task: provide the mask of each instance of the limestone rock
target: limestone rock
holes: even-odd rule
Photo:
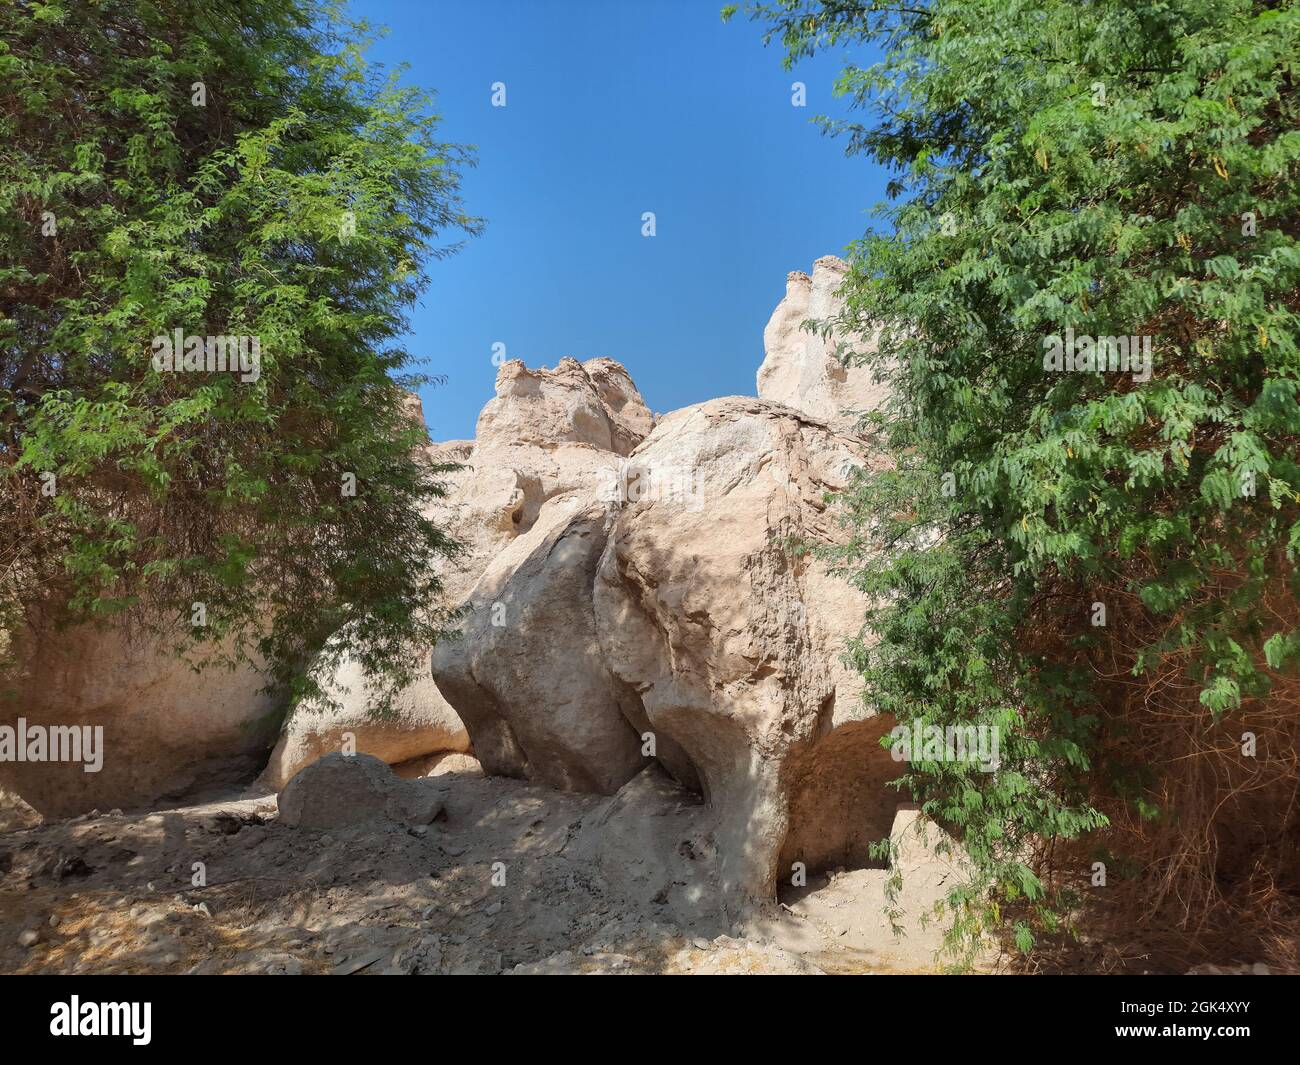
[[[93,809],[124,808],[177,800],[249,782],[265,761],[282,711],[276,700],[262,691],[267,678],[250,665],[228,670],[217,666],[196,673],[188,659],[174,655],[176,650],[130,632],[125,623],[113,623],[86,625],[40,634],[28,632],[20,660],[31,664],[29,675],[19,678],[11,699],[0,701],[0,725],[15,726],[20,717],[30,726],[102,727],[102,764],[98,771],[85,772],[85,762],[0,762],[0,786],[8,787],[45,817],[71,816]]]
[[[531,779],[560,789],[612,793],[647,763],[624,704],[635,702],[635,693],[606,670],[596,632],[591,587],[614,514],[613,506],[588,496],[564,496],[546,502],[530,530],[510,543],[491,563],[474,589],[459,638],[441,643],[432,653],[434,680],[468,728],[475,752],[488,773]]]
[[[654,421],[625,369],[615,361],[600,357],[582,363],[566,357],[553,369],[529,370],[521,360],[508,361],[499,368],[495,396],[481,411],[476,431],[476,443],[481,446],[538,446],[547,448],[566,443],[579,443],[625,456],[649,433]]]
[[[899,805],[890,830],[893,852],[892,864],[875,863],[874,867],[833,869],[824,877],[809,877],[805,886],[795,887],[785,878],[781,894],[787,905],[760,917],[749,926],[749,934],[772,941],[788,951],[844,971],[936,972],[946,960],[939,954],[951,919],[945,907],[948,892],[972,875],[967,854],[938,825],[923,816],[914,804]],[[997,959],[991,952],[973,959],[976,969],[992,968]],[[891,883],[893,873],[901,874],[901,883]]]
[[[462,606],[481,576],[516,539],[528,535],[549,500],[576,492],[591,496],[598,486],[615,483],[622,459],[652,428],[653,418],[624,368],[610,359],[562,359],[554,369],[528,369],[516,359],[499,367],[495,396],[481,412],[474,441],[454,441],[431,445],[425,452],[429,462],[462,467],[443,476],[449,494],[431,505],[426,515],[465,547],[463,554],[440,567],[447,606]],[[399,695],[394,716],[378,719],[372,716],[372,691],[353,662],[346,660],[324,686],[338,707],[328,710],[311,706],[298,708],[288,720],[264,779],[277,789],[310,760],[340,747],[343,733],[352,732],[358,750],[396,764],[434,754],[469,751],[469,735],[435,681],[426,674]],[[621,755],[594,777],[604,782],[597,790],[614,790],[623,760]],[[518,762],[504,762],[497,753],[482,756],[490,771],[523,774]],[[410,412],[423,425],[418,397],[411,397]],[[563,771],[545,775],[552,782],[564,779]],[[423,660],[427,650],[411,649]],[[452,655],[458,640],[447,644]]]
[[[103,728],[103,765],[95,772],[84,772],[82,764],[68,762],[0,763],[0,785],[9,787],[44,816],[67,816],[97,808],[132,807],[176,801],[245,785],[264,767],[286,708],[281,700],[263,691],[268,678],[252,663],[194,671],[195,656],[179,656],[166,640],[141,635],[129,617],[98,624],[85,624],[62,630],[29,629],[18,634],[18,660],[26,664],[27,674],[18,677],[11,691],[0,690],[0,725],[12,726],[22,717],[29,725]],[[316,741],[310,728],[305,735],[290,735],[280,752],[292,771],[294,758]],[[404,411],[422,427],[424,422],[418,397],[410,393],[403,400]],[[327,731],[322,746],[332,743]]]
[[[41,824],[44,818],[16,793],[0,788],[0,833],[34,827]]]
[[[788,274],[786,295],[776,308],[764,331],[765,358],[756,375],[759,397],[790,406],[841,429],[851,429],[857,420],[856,412],[878,408],[887,396],[886,387],[873,381],[871,369],[864,367],[845,367],[836,357],[836,347],[846,342],[852,350],[873,350],[873,339],[833,332],[829,339],[801,328],[806,320],[829,321],[841,312],[842,302],[836,293],[848,270],[846,262],[829,256],[816,260],[812,277],[799,271]]]
[[[279,818],[284,824],[294,827],[323,831],[351,828],[380,820],[387,820],[416,825],[429,825],[442,810],[441,791],[423,782],[402,780],[380,759],[364,754],[350,756],[333,752],[310,764],[289,781],[278,797]]]
[[[484,775],[481,763],[473,755],[452,751],[446,751],[423,756],[393,765],[393,769],[396,774],[407,779],[415,779],[425,777],[436,777],[452,774],[464,776],[480,777]]]
[[[471,748],[465,727],[428,676],[421,676],[410,686],[399,693],[388,715],[374,716],[368,712],[374,691],[356,662],[346,659],[332,680],[327,694],[336,706],[309,703],[298,706],[286,723],[262,779],[278,791],[302,768],[328,753],[341,750],[350,736],[354,751],[373,755],[392,765],[434,753],[466,752]]]
[[[609,359],[591,359],[584,363],[566,357],[553,369],[528,370],[520,360],[512,360],[499,367],[495,396],[481,411],[472,447],[457,458],[440,449],[430,456],[468,463],[469,471],[438,513],[448,518],[452,534],[470,544],[468,566],[461,565],[463,587],[449,586],[455,600],[457,592],[467,592],[486,566],[487,561],[504,543],[530,530],[546,500],[608,482],[625,457],[653,427],[653,418],[623,367]]]
[[[721,888],[754,897],[771,897],[779,863],[789,858],[815,864],[840,856],[857,857],[888,832],[897,796],[881,786],[899,772],[876,741],[891,722],[873,716],[861,705],[859,680],[841,661],[845,638],[860,629],[865,605],[856,591],[808,555],[791,552],[791,542],[827,543],[844,534],[823,496],[843,486],[851,466],[867,460],[860,440],[785,406],[759,400],[732,397],[681,410],[664,418],[631,458],[652,485],[657,471],[694,470],[690,492],[650,492],[621,508],[604,551],[594,589],[596,627],[609,669],[639,696],[649,727],[661,741],[675,742],[699,773],[706,798],[716,812]]]

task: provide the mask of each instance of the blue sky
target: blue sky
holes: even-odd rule
[[[413,317],[413,350],[429,359],[424,372],[447,375],[448,384],[422,390],[432,439],[472,438],[477,413],[494,391],[493,343],[531,366],[553,366],[561,357],[609,356],[626,365],[651,409],[661,413],[721,395],[754,394],[765,322],[782,295],[789,270],[808,270],[817,256],[838,253],[867,229],[869,208],[883,197],[885,173],[861,158],[845,158],[841,141],[824,137],[811,120],[818,113],[844,114],[831,89],[844,55],[827,53],[786,73],[779,47],[762,48],[757,24],[721,21],[719,0],[352,0],[351,13],[392,29],[368,54],[386,65],[409,63],[406,81],[437,91],[445,139],[476,145],[479,162],[462,183],[467,210],[486,219],[487,230],[458,254],[431,266],[433,283]],[[807,83],[807,108],[790,105],[793,80]],[[505,82],[507,106],[491,106],[491,85]],[[657,235],[642,237],[642,213],[655,212]]]

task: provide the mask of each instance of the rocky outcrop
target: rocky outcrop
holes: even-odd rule
[[[15,793],[0,788],[0,833],[37,826],[44,820],[39,813]]]
[[[522,533],[492,559],[471,593],[463,638],[437,647],[431,664],[438,687],[464,721],[485,770],[573,790],[647,789],[664,770],[682,787],[701,791],[710,808],[710,832],[696,844],[722,897],[770,897],[778,880],[798,862],[807,870],[870,862],[869,847],[889,833],[897,796],[884,785],[899,774],[879,742],[892,723],[862,705],[859,678],[842,662],[847,637],[857,632],[866,606],[857,592],[806,549],[840,540],[844,532],[827,500],[871,454],[840,405],[881,400],[857,372],[842,372],[819,339],[793,331],[809,315],[831,315],[842,262],[820,259],[812,279],[795,280],[768,330],[764,388],[788,395],[798,407],[761,399],[719,399],[670,414],[629,454],[626,447],[650,422],[639,413],[622,437],[579,385],[588,370],[572,362],[542,373],[503,368],[496,398],[482,414],[475,453],[579,446],[592,451],[561,493],[536,492],[533,506],[519,480],[513,506]],[[510,401],[534,396],[540,421],[528,423]],[[676,882],[651,884],[643,885],[656,897],[671,898]],[[575,424],[610,450],[573,440]],[[614,800],[611,809],[626,819],[631,801]],[[626,376],[604,368],[623,391]]]
[[[441,571],[447,606],[461,607],[491,566],[493,586],[501,584],[512,560],[527,558],[536,543],[548,543],[545,533],[532,534],[547,503],[579,492],[592,499],[598,486],[614,482],[622,458],[648,434],[654,419],[624,368],[610,359],[562,359],[554,369],[529,369],[516,359],[499,367],[495,395],[481,411],[474,440],[431,445],[425,453],[430,462],[461,467],[443,477],[451,489],[426,515],[465,547],[464,552]],[[469,751],[470,736],[459,720],[473,721],[477,753],[490,772],[519,776],[528,775],[518,755],[518,737],[487,714],[488,696],[463,677],[457,689],[461,697],[454,710],[435,681],[427,675],[398,695],[394,713],[376,718],[371,688],[347,659],[326,685],[328,709],[312,704],[295,709],[272,756],[264,781],[277,789],[305,765],[329,750],[340,750],[346,735],[358,750],[395,764],[438,753]],[[541,757],[542,779],[563,786],[611,791],[644,761],[627,766],[628,729],[614,710],[618,741],[609,725],[581,724],[568,739],[569,751],[590,743],[590,762],[602,764],[588,773],[569,760]],[[479,617],[472,613],[464,621],[466,638],[449,642],[435,654],[452,661],[487,635],[494,650],[501,641],[514,648],[522,638],[519,624],[494,624],[491,610]],[[546,654],[530,643],[540,662],[536,683],[521,671],[535,698],[553,698],[555,676],[545,671]],[[577,692],[568,713],[577,722],[590,707],[590,690]],[[510,600],[516,605],[529,595],[516,585]],[[522,727],[514,731],[537,740],[537,731]],[[424,420],[413,397],[412,416]],[[489,607],[498,601],[495,593],[485,601]],[[578,541],[570,535],[566,552]]]
[[[628,454],[651,430],[654,420],[624,367],[609,358],[594,358],[581,363],[567,356],[553,369],[529,370],[521,360],[508,361],[499,368],[495,397],[486,404],[477,422],[476,442],[479,447],[516,449],[534,447],[549,450],[564,444],[576,444],[622,455]]]
[[[400,693],[390,714],[375,716],[375,692],[350,658],[327,680],[323,702],[298,707],[284,726],[263,780],[282,792],[289,821],[305,824],[299,793],[336,785],[355,799],[357,817],[390,803],[385,762],[421,776],[449,757],[462,760],[449,778],[476,771],[611,797],[597,833],[580,832],[576,847],[618,838],[647,859],[593,851],[592,858],[627,891],[684,914],[708,895],[723,902],[770,897],[796,866],[813,870],[869,864],[868,847],[890,831],[897,795],[885,786],[898,769],[878,743],[891,724],[862,703],[859,677],[843,663],[844,643],[861,625],[865,603],[809,549],[845,535],[828,495],[843,487],[854,466],[875,461],[851,414],[884,399],[865,371],[843,370],[826,341],[799,328],[806,318],[833,318],[843,263],[823,258],[811,275],[791,275],[787,294],[767,327],[759,398],[732,397],[688,407],[656,422],[623,368],[609,359],[563,360],[553,369],[530,370],[516,360],[499,368],[495,395],[480,414],[475,440],[430,445],[427,460],[456,467],[428,516],[467,548],[441,572],[449,606],[464,605],[460,635],[433,648],[430,674]],[[221,768],[211,691],[225,691],[206,675],[195,680],[194,704],[204,716],[204,772]],[[242,732],[263,708],[252,692],[231,688],[230,728],[241,737],[231,756],[255,759],[259,749]],[[154,718],[162,711],[123,679],[114,699],[142,701]],[[160,690],[172,706],[182,682],[165,677]],[[139,747],[157,747],[158,726],[143,727]]]
[[[682,750],[699,775],[707,801],[717,811],[721,886],[751,896],[770,895],[782,861],[802,861],[812,867],[840,857],[859,857],[888,831],[896,800],[882,785],[898,773],[878,741],[887,725],[863,708],[858,680],[841,661],[846,639],[861,626],[864,604],[856,591],[801,548],[836,541],[842,532],[825,500],[865,458],[858,440],[788,407],[753,399],[720,399],[666,416],[632,458],[652,489],[621,509],[602,558],[593,593],[597,628],[607,664],[638,695],[651,731]],[[681,469],[694,471],[689,492],[655,492],[656,473],[672,483]]]
[[[446,575],[452,602],[462,601],[499,549],[532,527],[546,501],[572,492],[588,492],[615,476],[622,460],[650,431],[654,419],[623,367],[607,358],[592,359],[582,363],[566,357],[553,369],[530,370],[518,359],[505,363],[498,371],[495,397],[486,404],[478,419],[475,442],[455,457],[437,449],[430,456],[464,462],[468,470],[436,513],[446,519],[450,532],[469,547],[468,558],[457,561],[457,573]]]
[[[646,764],[639,739],[630,722],[637,694],[611,674],[603,662],[592,602],[592,584],[614,515],[613,505],[592,499],[591,493],[548,500],[531,529],[507,546],[491,563],[472,593],[461,637],[438,644],[431,665],[438,685],[468,727],[477,757],[488,772],[538,781],[560,789],[612,793]]]
[[[0,786],[8,787],[45,817],[69,816],[93,809],[127,808],[177,800],[247,783],[264,763],[280,722],[281,705],[263,690],[267,678],[250,665],[228,670],[217,666],[196,673],[189,660],[159,641],[130,634],[120,622],[25,634],[29,644],[19,658],[33,665],[0,706],[0,727],[37,729],[76,728],[81,734],[81,756],[78,760],[0,761]],[[87,757],[94,747],[97,769]]]
[[[262,779],[278,791],[302,768],[329,753],[343,750],[370,754],[393,766],[434,753],[469,752],[470,739],[462,722],[428,676],[422,676],[397,695],[392,705],[381,716],[371,711],[377,703],[373,687],[356,663],[347,658],[330,682],[324,701],[301,704],[286,722]]]
[[[101,623],[21,632],[18,660],[32,665],[9,691],[0,691],[0,727],[15,727],[21,718],[29,727],[90,729],[102,729],[102,764],[87,773],[84,761],[0,761],[0,780],[45,816],[66,816],[94,809],[130,808],[190,800],[246,785],[264,768],[287,709],[283,700],[263,690],[268,678],[252,663],[194,669],[201,656],[220,656],[229,649],[202,648],[193,655],[182,655],[162,637],[142,636],[130,617]],[[363,742],[398,758],[407,750],[447,740],[449,749],[466,750],[465,733],[445,703],[431,708],[414,696],[383,726],[368,721],[357,707],[355,680],[347,664],[332,688],[344,697],[344,708],[331,715],[296,714],[273,753],[268,781],[277,788],[309,759],[340,744],[342,731],[360,732]],[[404,405],[411,418],[424,424],[418,396],[410,395]]]
[[[819,329],[811,331],[804,329],[805,322],[831,323],[843,308],[837,293],[848,271],[847,263],[830,255],[816,260],[812,276],[799,271],[788,274],[786,295],[775,310],[764,332],[765,358],[757,373],[758,396],[799,409],[839,429],[853,428],[861,412],[878,408],[888,395],[885,385],[875,382],[870,368],[844,365],[836,355],[840,344],[850,351],[873,350],[873,340],[832,329],[828,336]]]

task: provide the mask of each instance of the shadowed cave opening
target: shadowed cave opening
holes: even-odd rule
[[[778,895],[791,890],[794,863],[803,862],[810,886],[814,877],[839,869],[886,868],[886,862],[871,855],[870,846],[888,837],[901,796],[897,790],[887,785],[901,774],[901,767],[879,743],[895,724],[891,716],[881,715],[866,719],[847,722],[831,730],[788,759],[783,772],[789,796],[789,827],[777,861],[776,886]]]

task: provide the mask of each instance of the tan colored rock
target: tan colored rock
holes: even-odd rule
[[[428,676],[422,676],[398,694],[389,712],[380,717],[369,712],[375,693],[357,664],[347,658],[332,680],[326,694],[333,705],[312,703],[300,704],[286,722],[280,739],[273,752],[262,780],[278,791],[302,768],[326,754],[347,749],[375,756],[392,766],[434,752],[467,752],[470,748],[468,732]]]
[[[591,359],[584,363],[566,357],[553,369],[528,370],[520,360],[507,361],[498,371],[496,394],[480,414],[473,446],[453,454],[443,450],[451,445],[436,446],[430,456],[464,462],[469,470],[437,513],[447,517],[451,533],[470,545],[468,564],[459,565],[463,587],[451,587],[453,601],[469,591],[489,559],[505,543],[531,528],[546,500],[608,482],[620,463],[653,427],[653,418],[623,367],[609,359]]]
[[[44,822],[42,816],[19,796],[13,792],[0,788],[0,833],[34,827]]]
[[[899,772],[876,742],[888,724],[862,707],[859,679],[841,661],[845,639],[861,627],[865,605],[855,590],[810,556],[791,552],[791,542],[827,543],[844,534],[823,496],[843,486],[849,469],[865,460],[860,440],[790,408],[756,399],[729,398],[688,408],[665,417],[630,459],[653,487],[657,475],[683,490],[646,493],[621,509],[604,552],[594,589],[596,627],[609,669],[638,694],[649,726],[660,740],[676,743],[698,772],[718,822],[716,833],[723,891],[770,898],[783,860],[818,864],[839,855],[857,856],[888,832],[897,796],[880,786]],[[695,471],[688,486],[676,472]]]
[[[624,369],[610,359],[592,359],[583,364],[567,357],[554,369],[528,370],[520,360],[507,361],[498,371],[496,394],[479,415],[475,441],[456,441],[433,445],[426,451],[431,462],[460,464],[462,469],[445,477],[451,490],[427,515],[466,547],[463,556],[445,565],[441,575],[449,605],[461,605],[490,562],[509,542],[530,530],[547,500],[569,493],[590,491],[615,479],[622,458],[649,432],[654,420]]]
[[[449,494],[430,506],[426,515],[465,547],[462,556],[439,565],[447,606],[462,605],[488,566],[518,538],[528,535],[548,501],[572,492],[592,494],[597,485],[614,483],[621,460],[651,429],[654,420],[624,368],[610,359],[564,359],[553,369],[528,370],[518,359],[505,363],[498,371],[495,396],[479,415],[475,441],[454,441],[431,445],[425,452],[429,462],[462,467],[443,476]],[[469,737],[455,711],[427,674],[398,696],[395,716],[374,718],[372,692],[354,664],[347,659],[325,686],[339,705],[323,712],[318,706],[296,710],[286,724],[267,771],[266,782],[278,788],[307,763],[331,750],[338,750],[345,732],[353,735],[357,749],[395,765],[432,754],[470,750]],[[484,759],[492,771],[519,773],[489,753]],[[418,397],[410,397],[411,416],[424,423]],[[562,780],[563,772],[546,776]]]
[[[951,914],[947,909],[947,893],[973,876],[969,858],[958,844],[913,804],[899,805],[891,826],[892,862],[876,862],[872,867],[832,869],[823,876],[810,877],[803,888],[783,884],[781,896],[788,905],[753,922],[748,931],[834,972],[934,973],[957,960],[943,953],[945,932],[951,927]],[[998,959],[991,953],[982,953],[971,960],[977,970],[992,970]]]
[[[281,709],[276,700],[261,691],[267,679],[249,665],[230,671],[216,666],[199,673],[167,646],[127,633],[126,623],[86,625],[40,635],[29,633],[20,660],[30,663],[31,674],[19,680],[12,698],[0,703],[0,725],[15,726],[20,717],[30,726],[102,727],[102,766],[96,772],[85,772],[85,762],[0,762],[0,784],[11,789],[45,817],[69,816],[93,809],[126,808],[175,800],[248,782],[264,762],[278,726]]]
[[[438,777],[453,774],[480,777],[484,775],[480,762],[470,754],[450,751],[424,756],[394,765],[392,768],[397,775],[406,779],[416,779],[422,777]]]
[[[292,827],[325,831],[351,828],[382,820],[414,825],[429,825],[443,809],[442,792],[425,782],[400,779],[382,760],[363,754],[349,756],[339,753],[330,753],[303,769],[280,791],[277,802],[279,821]]]
[[[471,595],[460,638],[440,643],[431,656],[434,681],[467,726],[477,756],[488,773],[533,780],[560,789],[611,794],[647,764],[640,752],[641,741],[629,721],[636,695],[606,670],[596,632],[591,588],[615,509],[589,493],[549,499],[530,530],[513,541],[492,560]]]
[[[128,616],[100,625],[81,625],[61,631],[26,631],[20,634],[19,660],[27,664],[28,675],[19,677],[11,693],[0,692],[0,725],[14,726],[20,717],[31,725],[103,728],[104,763],[97,772],[84,773],[82,764],[52,762],[0,763],[0,781],[42,814],[61,817],[94,809],[129,808],[168,802],[247,784],[265,764],[286,707],[262,690],[267,678],[250,664],[230,670],[217,665],[198,672],[165,641],[143,636]],[[407,414],[423,426],[419,398],[411,394],[403,400]],[[313,741],[307,736],[294,738],[302,745]]]
[[[845,367],[835,355],[840,343],[855,351],[874,350],[874,339],[834,332],[827,339],[818,331],[809,332],[802,328],[808,320],[829,322],[843,310],[837,291],[848,271],[847,263],[829,255],[816,261],[812,277],[799,271],[788,274],[786,295],[776,308],[764,331],[765,358],[757,373],[758,394],[761,398],[788,405],[841,429],[851,429],[857,421],[857,412],[878,408],[888,394],[886,387],[873,381],[870,367]]]
[[[554,369],[529,370],[520,359],[506,362],[499,368],[495,396],[482,410],[475,433],[478,446],[537,446],[549,448],[566,443],[579,443],[625,456],[649,433],[654,421],[623,366],[608,358],[595,358],[582,363],[566,356]]]

